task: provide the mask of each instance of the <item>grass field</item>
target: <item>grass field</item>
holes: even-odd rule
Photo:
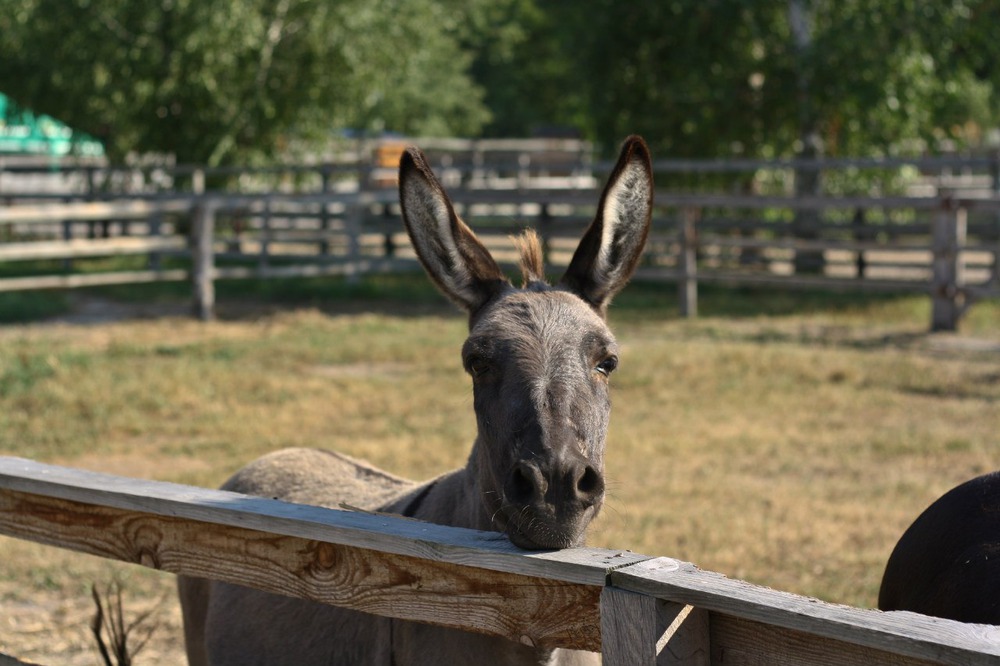
[[[959,482],[1000,465],[1000,302],[973,306],[959,335],[929,335],[929,299],[916,296],[871,296],[713,289],[703,291],[699,320],[678,320],[673,287],[634,284],[612,306],[612,323],[622,347],[621,367],[612,380],[614,405],[607,457],[610,498],[592,533],[590,544],[687,559],[702,567],[769,586],[851,605],[873,606],[885,558],[906,526],[930,501]],[[220,286],[221,321],[203,325],[180,316],[87,323],[28,323],[0,327],[0,452],[132,476],[215,487],[244,462],[269,451],[292,444],[335,448],[406,476],[423,479],[464,463],[474,434],[470,381],[462,372],[459,354],[466,323],[418,276],[374,279],[355,286],[323,281]],[[88,633],[90,583],[124,578],[129,613],[155,607],[158,630],[138,664],[180,664],[181,636],[171,576],[0,538],[0,650],[45,663],[97,664]],[[70,312],[84,304],[111,304],[116,317],[153,298],[164,313],[184,312],[183,288],[156,287],[154,291],[117,290],[58,296],[47,309],[32,300],[0,303],[0,320],[32,319],[30,312]]]

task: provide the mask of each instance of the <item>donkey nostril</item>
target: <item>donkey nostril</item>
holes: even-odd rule
[[[584,498],[594,498],[602,492],[603,488],[603,482],[601,476],[593,467],[587,466],[582,474],[577,481],[577,490],[579,495]]]
[[[533,497],[535,488],[532,475],[519,465],[512,471],[508,482],[507,493],[508,499],[514,502],[523,503],[529,502]]]

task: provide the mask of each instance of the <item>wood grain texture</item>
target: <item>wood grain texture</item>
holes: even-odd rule
[[[20,458],[0,457],[0,488],[69,500],[99,507],[117,508],[146,514],[181,518],[212,524],[247,528],[279,536],[295,536],[337,545],[346,545],[435,561],[523,575],[552,578],[558,581],[603,586],[609,571],[650,558],[635,553],[591,548],[554,551],[526,551],[516,547],[503,534],[442,526],[393,516],[334,510],[164,482],[141,480],[45,464]]]
[[[710,659],[709,613],[703,610],[612,587],[605,587],[601,597],[602,646],[603,665],[611,666],[708,666]]]
[[[494,571],[328,543],[300,537],[277,535],[249,528],[207,524],[188,519],[99,506],[9,490],[0,490],[0,533],[11,536],[179,574],[221,580],[253,588],[385,616],[469,630],[545,647],[563,647],[600,651],[600,587]]]
[[[713,663],[760,664],[1000,664],[1000,627],[964,624],[910,613],[885,613],[839,606],[730,579],[669,558],[650,558],[629,552],[591,549],[533,552],[519,550],[500,534],[439,526],[392,516],[325,509],[218,491],[75,470],[14,458],[0,458],[0,533],[176,573],[219,580],[373,613],[487,633],[537,645],[599,650],[605,633],[607,663],[704,663],[708,652]]]
[[[656,645],[658,636],[656,630],[656,598],[611,587],[603,589],[601,597],[602,653],[604,666],[656,666]]]
[[[720,616],[728,616],[805,634],[843,644],[840,652],[846,655],[861,654],[856,661],[845,660],[831,663],[872,663],[866,653],[858,653],[857,648],[869,648],[879,655],[878,663],[912,663],[899,658],[904,657],[949,664],[999,664],[1000,658],[1000,627],[967,624],[909,613],[885,613],[825,603],[818,600],[756,586],[718,574],[702,571],[691,564],[667,558],[656,558],[610,573],[610,583],[620,588],[712,611],[712,636],[713,660],[718,646],[715,629]],[[753,648],[762,653],[773,651],[777,659],[778,643],[769,638]],[[799,644],[791,642],[788,650]]]
[[[711,620],[712,650],[710,663],[728,666],[837,666],[883,664],[890,664],[894,666],[925,666],[941,663],[935,660],[924,660],[822,637],[812,634],[764,624],[713,612]]]
[[[661,634],[657,642],[657,666],[708,666],[711,662],[711,648],[710,615],[708,611],[691,606],[657,599],[656,612]]]

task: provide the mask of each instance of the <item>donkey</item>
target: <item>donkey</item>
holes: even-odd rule
[[[538,238],[529,233],[519,239],[523,285],[516,289],[481,242],[459,217],[420,150],[409,147],[400,162],[399,191],[405,226],[421,263],[441,291],[469,314],[469,335],[462,349],[463,366],[471,377],[478,434],[465,467],[420,484],[397,477],[340,454],[312,449],[287,449],[265,456],[237,472],[223,487],[227,490],[335,508],[344,503],[445,525],[504,532],[515,545],[528,549],[556,549],[582,545],[586,529],[602,507],[605,493],[604,452],[610,412],[609,377],[618,365],[618,348],[605,320],[607,305],[633,274],[648,236],[652,203],[652,171],[648,149],[640,137],[628,137],[599,202],[595,219],[586,230],[561,281],[553,287],[546,283]],[[596,664],[598,654],[528,647],[512,641],[411,622],[383,618],[217,582],[186,578],[179,583],[190,666],[272,664]]]
[[[1000,625],[1000,470],[972,479],[950,490],[930,505],[902,535],[890,556],[881,582],[878,603],[881,610],[904,610],[966,622]]]

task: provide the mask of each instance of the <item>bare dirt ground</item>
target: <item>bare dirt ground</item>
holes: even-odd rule
[[[0,607],[2,611],[0,622],[0,655],[6,654],[27,662],[48,666],[103,666],[90,626],[95,613],[95,606],[88,594],[68,594],[64,592],[33,593],[30,600],[21,599],[20,585],[5,581],[0,586]],[[143,614],[151,613],[148,619],[134,630],[134,639],[143,640],[148,629],[153,629],[148,641],[135,657],[135,665],[181,665],[187,663],[184,654],[180,610],[168,587],[160,598],[153,601],[125,593],[124,614],[127,623],[132,623]]]

